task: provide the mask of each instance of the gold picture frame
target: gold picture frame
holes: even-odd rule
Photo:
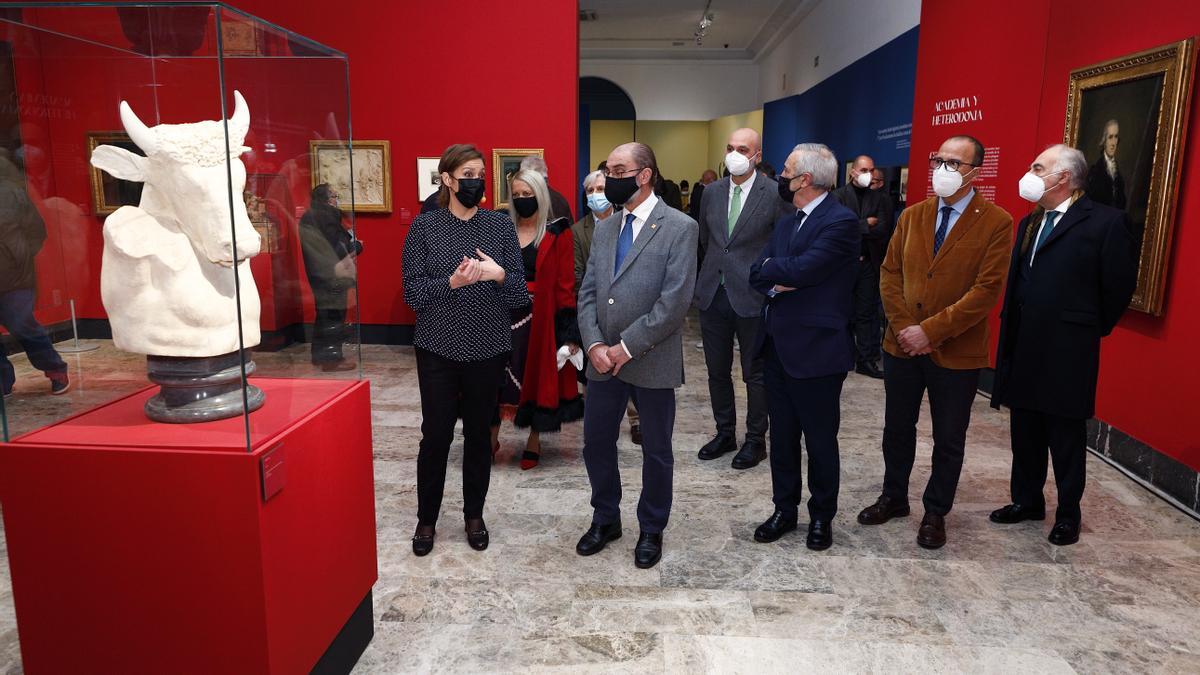
[[[1195,59],[1195,38],[1188,39],[1074,70],[1070,74],[1064,143],[1083,151],[1089,163],[1088,195],[1095,200],[1127,211],[1141,245],[1137,287],[1129,308],[1156,316],[1162,315],[1178,193],[1182,156],[1194,77]]]
[[[310,140],[310,174],[312,188],[327,182],[340,195],[343,211],[352,210],[357,213],[392,213],[392,183],[390,142],[386,140],[352,140],[352,151],[348,151],[347,142],[332,140]],[[351,182],[351,155],[353,160],[353,186]]]
[[[88,131],[87,136],[88,162],[93,212],[95,216],[108,216],[124,205],[137,206],[140,201],[142,183],[118,179],[90,164],[90,158],[97,147],[101,145],[112,145],[143,156],[145,154],[124,131]]]
[[[499,148],[493,149],[492,158],[493,192],[494,210],[506,210],[509,205],[509,182],[511,178],[519,169],[520,162],[526,157],[531,156],[544,157],[544,149],[520,148]]]

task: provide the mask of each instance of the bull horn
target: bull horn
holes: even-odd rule
[[[122,101],[120,105],[120,116],[124,129],[134,143],[147,155],[153,154],[156,146],[154,133],[136,115],[126,101]]]
[[[233,94],[235,102],[235,107],[233,115],[229,121],[229,126],[233,134],[238,140],[239,145],[248,132],[250,121],[250,116],[247,103],[239,91],[234,90]]]

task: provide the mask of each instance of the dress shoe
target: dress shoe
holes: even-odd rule
[[[483,519],[481,518],[466,519],[465,527],[468,543],[475,550],[480,551],[487,550],[489,543],[489,534]]]
[[[755,541],[762,543],[768,543],[776,541],[783,535],[797,528],[797,516],[793,515],[789,517],[785,516],[783,512],[776,510],[770,517],[755,530],[754,535]]]
[[[698,458],[702,460],[710,460],[715,459],[729,452],[736,450],[736,440],[731,436],[719,434],[701,448],[698,453]]]
[[[739,451],[733,459],[731,465],[733,469],[740,470],[750,469],[756,466],[767,457],[767,453],[765,445],[762,441],[757,441],[749,440],[744,443]]]
[[[1037,509],[1024,505],[1013,503],[991,512],[989,519],[993,522],[1003,524],[1015,524],[1026,520],[1041,521],[1045,519],[1045,512],[1044,507]]]
[[[619,539],[622,535],[621,522],[617,522],[605,525],[594,523],[578,542],[576,549],[577,553],[582,556],[589,556],[602,551],[609,542]]]
[[[887,495],[881,495],[875,503],[862,510],[856,519],[859,523],[865,525],[876,525],[883,524],[896,517],[905,517],[910,515],[910,508],[908,503],[891,497]]]
[[[876,379],[884,379],[884,372],[874,363],[870,362],[861,362],[856,365],[855,372]]]
[[[822,551],[830,548],[833,542],[832,526],[830,521],[817,519],[813,519],[809,526],[808,533],[806,540],[806,546],[811,550],[818,551]]]
[[[918,532],[917,542],[919,546],[928,549],[938,549],[945,545],[946,541],[946,537],[944,517],[939,515],[927,512],[924,517]]]
[[[638,541],[634,550],[634,560],[636,567],[643,569],[647,569],[656,565],[661,558],[662,552],[662,533],[655,534],[640,532]]]
[[[1058,520],[1054,525],[1048,538],[1049,542],[1057,546],[1065,546],[1077,543],[1079,539],[1080,524],[1077,522],[1062,520]]]
[[[435,537],[435,528],[432,526],[422,526],[418,525],[412,539],[412,543],[413,553],[419,557],[427,555],[433,550]]]
[[[70,381],[67,371],[61,371],[63,372],[48,373],[47,376],[50,380],[50,393],[53,395],[61,395],[66,393],[70,387]]]
[[[630,430],[631,441],[636,445],[641,446],[643,440],[640,423],[631,423]]]

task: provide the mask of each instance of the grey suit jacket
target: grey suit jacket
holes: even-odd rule
[[[651,212],[616,274],[614,268],[617,241],[623,222],[621,209],[596,224],[588,263],[577,301],[580,332],[584,348],[598,342],[609,346],[624,342],[633,359],[622,367],[617,378],[634,386],[658,389],[675,388],[683,383],[683,358],[682,331],[695,284],[698,231],[696,221],[660,200]],[[592,380],[606,380],[611,376],[598,373],[589,363],[586,376]]]
[[[703,262],[697,279],[694,303],[701,310],[708,310],[723,278],[730,304],[739,316],[748,318],[760,316],[765,297],[751,288],[749,281],[750,268],[757,260],[772,236],[775,224],[780,217],[780,208],[786,206],[778,196],[777,182],[760,173],[755,178],[749,194],[743,194],[742,209],[731,234],[728,228],[729,197],[732,186],[729,176],[707,186],[703,192],[699,222],[700,243],[704,250]]]

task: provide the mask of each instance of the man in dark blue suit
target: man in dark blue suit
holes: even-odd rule
[[[833,153],[823,144],[800,144],[792,151],[778,180],[780,197],[794,205],[796,214],[780,219],[765,250],[751,269],[750,284],[769,298],[764,310],[764,330],[759,331],[756,349],[765,360],[764,377],[768,398],[774,514],[753,533],[757,542],[773,542],[796,527],[802,488],[801,463],[801,438],[808,452],[809,514],[808,548],[822,551],[832,545],[832,521],[837,509],[840,469],[837,435],[840,424],[840,393],[848,371],[855,367],[854,344],[850,328],[861,238],[856,214],[828,195],[835,182],[838,163]]]

